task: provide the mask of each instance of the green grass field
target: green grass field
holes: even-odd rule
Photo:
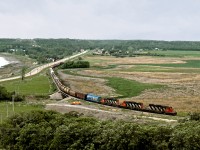
[[[91,69],[99,70],[106,69],[112,69],[117,67],[119,65],[113,64],[115,65],[102,66],[92,66]]]
[[[48,78],[49,77],[44,74],[46,73],[41,74],[31,77],[27,78],[23,81],[19,79],[17,80],[9,81],[0,83],[0,85],[5,86],[7,90],[11,92],[11,91],[15,91],[20,94],[27,95],[47,95],[51,92],[51,88],[50,83]]]
[[[130,68],[125,69],[121,69],[120,71],[129,72],[161,72],[176,73],[200,73],[200,68],[192,68],[176,67],[166,67],[160,66],[144,65],[136,65]]]
[[[108,86],[109,86],[115,89],[117,94],[123,95],[119,97],[123,98],[126,97],[131,97],[136,96],[140,94],[145,90],[149,89],[160,88],[164,87],[163,85],[151,84],[142,83],[135,81],[121,78],[113,77],[111,78],[107,78],[108,80],[108,84],[107,82]]]
[[[178,64],[138,64],[133,66],[133,67],[125,69],[121,69],[120,71],[131,72],[164,72],[181,73],[200,73],[200,60],[187,60],[186,63]]]
[[[171,67],[176,67],[191,68],[200,68],[200,60],[187,60],[186,63],[176,64],[152,64],[150,65],[156,66]]]
[[[41,110],[45,108],[41,105],[30,104],[23,102],[18,102],[14,103],[14,112],[13,110],[13,106],[12,102],[7,102],[9,103],[4,102],[0,102],[0,123],[2,123],[7,117],[7,107],[8,109],[8,117],[13,115],[13,114],[25,112],[29,112],[33,110]]]
[[[159,54],[171,57],[200,57],[200,51],[195,51],[187,50],[189,51],[174,50],[167,50],[163,51],[159,50],[160,51],[156,50],[151,51],[153,50],[147,52],[150,52],[148,53]]]

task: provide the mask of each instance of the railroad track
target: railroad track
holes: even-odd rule
[[[173,115],[173,116],[177,115],[177,113],[172,107],[168,106],[154,104],[150,104],[146,107],[144,107],[143,103],[136,102],[132,101],[125,101],[127,100],[122,101],[122,102],[117,99],[113,98],[103,98],[97,95],[96,95],[89,93],[82,93],[75,91],[69,87],[66,86],[62,84],[60,80],[56,75],[53,70],[54,68],[59,66],[61,64],[60,63],[53,65],[50,69],[50,73],[52,78],[58,89],[60,91],[66,95],[69,95],[76,98],[84,100],[101,104],[110,106],[123,108],[125,109],[129,109],[137,111],[141,111],[145,112],[161,114],[168,115]]]

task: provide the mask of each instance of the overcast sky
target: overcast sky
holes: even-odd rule
[[[0,0],[0,38],[64,38],[87,39],[132,39],[130,40],[138,39],[161,40],[193,40],[200,41],[200,0]]]

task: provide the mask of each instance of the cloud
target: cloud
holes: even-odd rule
[[[199,20],[200,11],[199,7],[200,1],[196,0],[28,0],[8,0],[4,1],[0,1],[0,37],[19,38],[35,38],[39,37],[44,38],[68,38],[91,39],[146,39],[169,40],[199,40],[200,31],[198,28],[200,24],[200,18]]]

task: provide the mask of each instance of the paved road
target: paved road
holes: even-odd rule
[[[40,66],[36,68],[35,68],[26,74],[25,73],[25,77],[33,76],[34,75],[42,71],[42,70],[47,68],[57,63],[64,62],[66,61],[74,58],[84,54],[88,52],[89,51],[85,51],[81,53],[78,53],[78,54],[65,58],[64,58],[55,62],[50,63]],[[21,78],[21,76],[16,76],[14,77],[7,78],[3,79],[0,79],[0,82],[6,81],[13,80]]]

